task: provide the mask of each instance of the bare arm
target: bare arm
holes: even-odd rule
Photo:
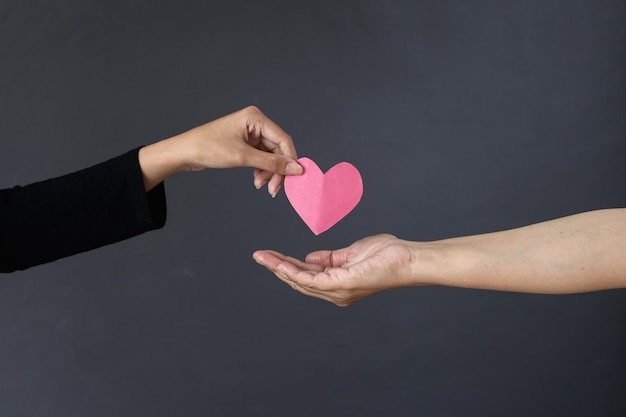
[[[310,253],[303,262],[274,251],[256,251],[253,256],[256,261],[271,270],[282,280],[304,294],[324,299],[341,306],[347,306],[363,298],[388,289],[407,286],[438,285],[495,290],[540,293],[574,293],[626,287],[626,209],[608,209],[589,212],[501,232],[455,238],[432,242],[415,242],[398,239],[391,235],[372,236],[358,241],[346,248],[332,251],[327,250]]]
[[[430,246],[434,250],[433,281],[438,284],[462,287],[538,293],[572,293],[626,287],[626,209],[608,209],[579,214],[506,231],[451,239],[435,242]],[[421,267],[418,263],[413,263],[413,277],[419,279]],[[412,249],[419,255],[425,245],[411,242]]]

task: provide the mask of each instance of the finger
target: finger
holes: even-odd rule
[[[295,258],[287,256],[279,252],[271,250],[258,250],[253,253],[253,259],[258,263],[273,271],[275,271],[280,263],[286,262],[291,264],[298,268],[305,268],[307,264]]]
[[[319,290],[314,287],[308,287],[310,286],[303,285],[299,282],[295,281],[288,275],[280,271],[275,271],[274,273],[279,279],[287,284],[293,288],[307,295],[313,295],[318,296],[325,295],[325,293]],[[304,272],[304,274],[309,275],[314,275],[308,272]]]
[[[315,288],[318,275],[322,280],[325,274],[322,272],[305,270],[307,269],[301,268],[287,261],[283,261],[276,265],[276,272],[280,273],[290,280],[301,286],[308,288]]]
[[[296,283],[291,280],[287,276],[280,272],[276,271],[273,273],[282,281],[291,287],[296,290],[302,290],[305,288],[303,288]]]
[[[305,271],[317,272],[321,272],[324,270],[324,266],[313,264],[308,264],[296,258],[294,258],[272,250],[258,250],[253,253],[253,259],[258,263],[264,266],[274,272],[276,271],[279,264],[285,262]]]
[[[347,262],[348,254],[347,248],[342,249],[333,251],[327,250],[316,251],[308,254],[305,259],[305,262],[310,263],[322,265],[326,267],[337,267],[343,265]]]
[[[258,149],[262,151],[269,152],[273,152],[273,149],[272,149],[268,147],[264,144],[260,142],[253,146],[257,149]]]
[[[282,281],[294,289],[305,295],[322,299],[337,305],[349,305],[337,303],[337,296],[333,297],[333,288],[323,288],[332,286],[332,278],[329,274],[322,272],[323,268],[319,265],[306,264],[294,258],[288,257],[280,253],[269,250],[262,250],[254,252],[253,256],[256,261],[266,267],[271,271]]]
[[[303,168],[295,160],[279,154],[262,151],[249,146],[243,160],[243,165],[258,168],[265,171],[268,171],[282,175],[298,175],[303,172]]]
[[[307,263],[295,258],[289,256],[284,257],[284,262],[288,263],[303,271],[307,272],[316,273],[323,272],[325,268],[321,265],[311,263]]]
[[[295,289],[306,289],[296,282],[293,281],[288,275],[281,271],[277,269],[278,265],[285,263],[289,264],[291,268],[295,268],[295,266],[289,263],[280,260],[279,257],[274,257],[274,254],[270,253],[266,253],[267,257],[262,260],[256,261],[265,266],[269,269],[281,280]]]
[[[268,184],[268,191],[274,198],[278,193],[280,189],[280,188],[284,181],[284,176],[276,174],[273,174]]]
[[[254,170],[254,184],[257,189],[259,189],[262,187],[272,178],[274,174],[272,172],[266,171],[256,168]]]
[[[285,259],[285,255],[275,251],[269,250],[258,250],[253,253],[253,258],[256,262],[269,269],[273,272],[276,271],[276,267]]]
[[[277,277],[283,282],[288,285],[293,289],[307,296],[322,299],[322,300],[336,304],[335,300],[331,297],[326,294],[326,293],[312,289],[304,287],[292,281],[281,273],[275,272],[276,277]]]
[[[341,288],[342,274],[345,275],[346,271],[340,268],[328,268],[324,265],[302,261],[298,259],[270,250],[258,250],[253,253],[253,257],[255,261],[276,274],[280,273],[284,278],[310,290],[318,290],[321,292]]]

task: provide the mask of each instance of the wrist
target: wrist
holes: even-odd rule
[[[407,280],[407,286],[438,285],[442,285],[444,272],[442,267],[445,263],[442,258],[444,257],[444,248],[436,242],[423,242],[405,241],[411,256],[411,260]]]
[[[475,239],[463,237],[424,243],[415,243],[413,250],[420,254],[415,257],[422,260],[422,265],[415,263],[414,269],[422,269],[421,273],[430,284],[463,288],[490,289],[489,277],[495,267],[493,259],[489,252],[477,246]]]
[[[146,190],[149,190],[167,178],[179,172],[190,170],[190,158],[185,149],[180,137],[176,136],[171,138],[162,140],[146,146],[140,149],[138,156]]]
[[[470,283],[475,257],[469,247],[453,240],[441,240],[430,242],[407,242],[411,254],[410,281],[409,285],[433,285],[463,287],[472,287],[476,284]]]

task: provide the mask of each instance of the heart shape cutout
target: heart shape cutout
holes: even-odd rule
[[[332,227],[354,209],[361,199],[363,192],[362,178],[358,170],[351,164],[347,162],[338,163],[324,174],[315,162],[308,158],[304,157],[297,160],[303,168],[303,174],[298,176],[286,176],[284,182],[284,188],[286,196],[294,209],[316,236]]]

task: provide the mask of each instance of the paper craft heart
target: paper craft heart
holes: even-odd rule
[[[285,193],[289,201],[297,213],[312,231],[316,235],[328,230],[354,209],[361,199],[363,192],[362,178],[358,170],[351,164],[347,162],[338,163],[324,174],[313,160],[305,157],[297,160],[303,168],[303,175],[285,177],[284,186]]]

